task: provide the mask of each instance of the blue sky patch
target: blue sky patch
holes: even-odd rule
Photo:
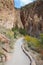
[[[33,2],[33,0],[14,0],[15,4],[16,9],[17,8],[21,8],[20,7],[25,5],[31,2]]]

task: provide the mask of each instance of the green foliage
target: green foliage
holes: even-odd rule
[[[10,30],[6,32],[6,34],[9,39],[13,39],[14,38],[14,34],[13,31]]]
[[[25,39],[27,42],[28,46],[29,46],[33,47],[37,49],[38,48],[39,49],[43,49],[43,34],[40,34],[40,39],[33,37],[27,35],[26,37],[25,35]]]
[[[0,27],[0,33],[6,36],[6,37],[10,39],[14,38],[14,34],[12,30],[7,29],[1,26]]]
[[[17,24],[16,27],[13,27],[12,30],[14,33],[14,38],[16,38],[19,34],[24,35],[28,34],[27,33],[25,29],[19,28],[18,28]]]
[[[40,35],[40,43],[43,44],[43,33],[41,34]]]
[[[36,47],[40,47],[40,41],[38,39],[27,35],[26,37],[25,35],[25,40],[27,41],[29,45]]]
[[[21,28],[20,27],[19,32],[20,34],[25,35],[27,34],[26,30]]]
[[[17,27],[13,27],[12,30],[14,33],[14,37],[15,39],[18,34],[18,27],[16,26]]]
[[[0,26],[0,33],[4,35],[8,40],[9,38],[9,47],[12,51],[14,44],[14,34],[12,30],[6,29],[5,28]],[[5,41],[4,43],[0,38],[0,47],[3,47],[5,45]]]
[[[16,24],[16,26],[12,28],[12,30],[13,32],[18,31],[18,26]]]

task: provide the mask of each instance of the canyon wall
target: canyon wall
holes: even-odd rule
[[[10,30],[13,26],[13,23],[15,19],[16,21],[15,13],[14,4],[13,0],[0,0],[0,25],[5,27],[6,28],[10,28]]]
[[[34,1],[34,2],[27,5],[21,8],[20,16],[21,18],[22,23],[24,27],[29,35],[36,36],[36,37],[41,33],[43,33],[43,1],[41,0],[39,1]]]
[[[14,25],[15,28],[16,24],[19,28],[23,28],[26,29],[27,33],[30,35],[34,36],[35,34],[37,36],[41,33],[43,33],[43,1],[41,0],[37,1],[33,1],[35,2],[29,4],[25,6],[20,8],[20,9],[15,8],[14,5],[14,0],[0,0],[0,26],[2,26],[8,29],[12,29]]]

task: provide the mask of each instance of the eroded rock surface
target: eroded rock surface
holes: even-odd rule
[[[43,1],[41,0],[39,1],[37,1],[23,7],[22,6],[20,14],[21,20],[22,22],[24,27],[28,33],[29,34],[33,36],[35,35],[36,37],[41,33],[43,33]]]

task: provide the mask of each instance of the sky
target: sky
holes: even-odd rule
[[[20,7],[32,2],[34,1],[32,0],[14,0],[15,4],[16,9],[17,8],[21,8]]]

